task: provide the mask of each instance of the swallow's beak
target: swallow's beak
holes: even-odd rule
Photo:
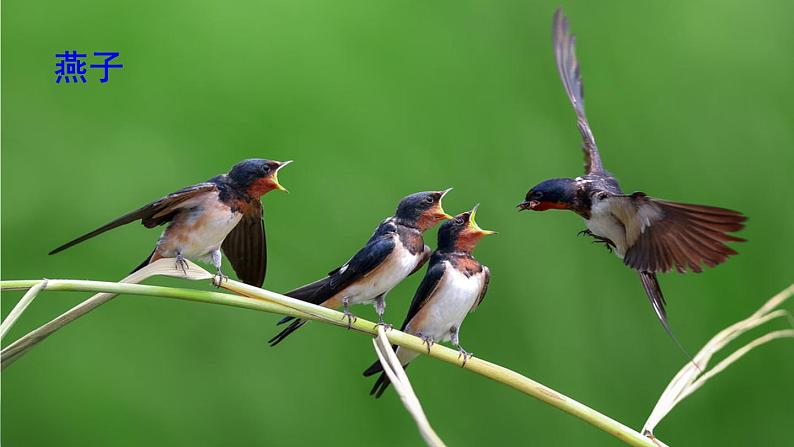
[[[539,203],[538,201],[532,200],[526,200],[517,205],[518,210],[520,211],[527,210],[531,210],[535,208]]]
[[[281,190],[279,191],[289,192],[286,188],[279,183],[278,178],[278,171],[279,171],[284,167],[293,162],[293,160],[287,160],[289,161],[280,162],[274,173],[273,172],[272,180],[276,189]]]
[[[492,235],[497,234],[497,232],[489,230],[484,230],[480,228],[476,222],[475,218],[479,205],[478,203],[470,212],[469,223],[469,227],[476,233],[481,236]]]
[[[449,188],[441,192],[441,196],[439,198],[436,209],[436,217],[439,219],[443,219],[448,220],[454,218],[445,212],[442,207],[441,201],[447,193],[454,188]]]

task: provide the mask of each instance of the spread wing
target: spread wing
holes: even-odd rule
[[[483,271],[482,273],[484,277],[483,280],[483,285],[480,293],[477,299],[470,309],[470,312],[475,312],[484,299],[487,292],[490,280],[490,272],[489,267],[483,266]]]
[[[116,219],[53,250],[48,254],[52,255],[93,237],[120,226],[139,220],[147,229],[163,224],[172,220],[174,216],[188,199],[219,190],[215,184],[206,182],[184,188]]]
[[[401,329],[404,330],[412,319],[416,316],[423,307],[434,295],[438,289],[445,272],[445,262],[431,262],[431,263],[412,300],[410,307]]]
[[[579,66],[575,52],[575,37],[570,33],[567,18],[562,14],[562,9],[557,9],[553,21],[553,45],[558,71],[564,87],[577,115],[577,126],[582,136],[585,162],[585,174],[604,173],[596,143],[585,114],[583,86],[581,80]]]
[[[243,282],[260,288],[265,280],[267,258],[266,249],[266,236],[264,227],[262,206],[260,200],[254,200],[248,210],[237,225],[227,236],[222,244],[222,250],[226,255],[237,275]]]
[[[728,233],[742,230],[746,217],[739,212],[715,207],[677,203],[653,198],[638,192],[628,196],[618,196],[610,200],[617,200],[617,206],[612,207],[613,212],[623,223],[626,229],[626,241],[627,249],[623,259],[625,264],[640,272],[667,272],[674,268],[680,272],[684,272],[689,269],[695,272],[702,272],[702,264],[713,267],[725,261],[737,252],[724,243],[731,241],[745,241]]]

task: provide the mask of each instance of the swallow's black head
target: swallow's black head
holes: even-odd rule
[[[479,204],[471,210],[464,212],[445,222],[440,226],[438,236],[438,249],[444,251],[461,251],[469,253],[473,250],[481,238],[487,235],[496,234],[496,232],[482,229],[476,224],[475,217]]]
[[[435,191],[421,192],[409,195],[401,200],[395,213],[395,217],[403,224],[416,227],[421,231],[425,231],[433,226],[442,220],[451,218],[451,216],[445,213],[441,205],[441,201],[445,194],[451,190],[451,188],[443,191]]]
[[[233,166],[228,175],[232,182],[246,192],[249,196],[257,198],[274,189],[287,191],[278,181],[277,174],[279,170],[291,162],[291,161],[282,162],[264,159],[248,159],[240,162]]]
[[[565,178],[557,178],[544,181],[531,189],[527,192],[525,200],[518,205],[519,211],[529,209],[536,211],[544,211],[550,209],[570,209],[573,205],[576,195],[577,187],[575,179]]]

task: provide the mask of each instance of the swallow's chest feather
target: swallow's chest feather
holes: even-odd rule
[[[479,272],[469,276],[448,264],[443,277],[435,293],[411,322],[409,329],[412,332],[428,336],[439,342],[451,340],[452,328],[459,328],[465,318],[480,295],[484,284],[484,273]]]
[[[178,252],[189,258],[205,256],[210,252],[218,249],[223,241],[240,220],[242,216],[241,212],[234,210],[228,205],[218,200],[218,192],[213,192],[186,201],[177,215],[161,237],[158,247],[164,256],[174,255]]]

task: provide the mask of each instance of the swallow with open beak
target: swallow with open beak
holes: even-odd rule
[[[279,170],[290,163],[261,159],[248,159],[238,163],[227,173],[212,178],[205,182],[184,188],[116,219],[51,251],[51,255],[117,227],[139,220],[147,228],[168,224],[152,252],[133,272],[161,258],[175,258],[178,268],[186,269],[186,259],[210,262],[217,269],[216,278],[221,279],[226,277],[221,270],[221,250],[226,254],[239,278],[248,284],[260,287],[264,281],[266,269],[266,247],[261,196],[274,189],[287,191],[279,182],[277,175]]]
[[[553,45],[558,69],[564,88],[577,116],[577,125],[582,137],[585,160],[585,175],[577,178],[558,178],[547,180],[531,188],[518,206],[519,210],[545,211],[551,209],[571,210],[585,219],[587,228],[582,233],[592,237],[622,259],[624,264],[638,272],[643,286],[657,316],[667,333],[677,342],[670,329],[667,319],[664,298],[655,274],[675,269],[682,273],[688,271],[701,272],[703,264],[713,267],[727,260],[730,255],[737,253],[724,242],[745,240],[729,234],[741,230],[746,217],[736,211],[709,206],[678,203],[648,196],[641,192],[624,194],[615,178],[603,168],[599,152],[585,114],[582,83],[575,53],[575,37],[569,32],[567,18],[557,9],[553,23]]]
[[[443,220],[452,218],[442,209],[441,200],[452,188],[442,191],[416,193],[401,199],[394,215],[384,220],[377,228],[364,247],[343,265],[329,272],[326,277],[285,294],[291,297],[334,309],[342,307],[349,326],[356,318],[349,310],[351,304],[373,303],[379,318],[379,323],[384,325],[385,295],[399,283],[422,267],[430,257],[430,248],[424,244],[423,233]],[[279,324],[293,321],[290,325],[270,340],[270,345],[274,346],[303,325],[305,320],[286,317]]]
[[[484,299],[489,285],[490,273],[489,269],[472,256],[472,252],[481,238],[496,232],[481,229],[474,220],[479,204],[470,211],[465,212],[442,224],[439,229],[437,250],[431,256],[427,271],[419,287],[416,292],[401,330],[421,338],[427,346],[428,352],[435,342],[450,341],[459,350],[464,365],[472,355],[461,347],[459,339],[460,328],[467,314],[477,309]],[[370,393],[379,398],[390,384],[388,376],[384,373],[380,362],[376,361],[362,375],[369,376],[381,372]],[[405,367],[419,355],[415,352],[393,345],[400,363]]]

